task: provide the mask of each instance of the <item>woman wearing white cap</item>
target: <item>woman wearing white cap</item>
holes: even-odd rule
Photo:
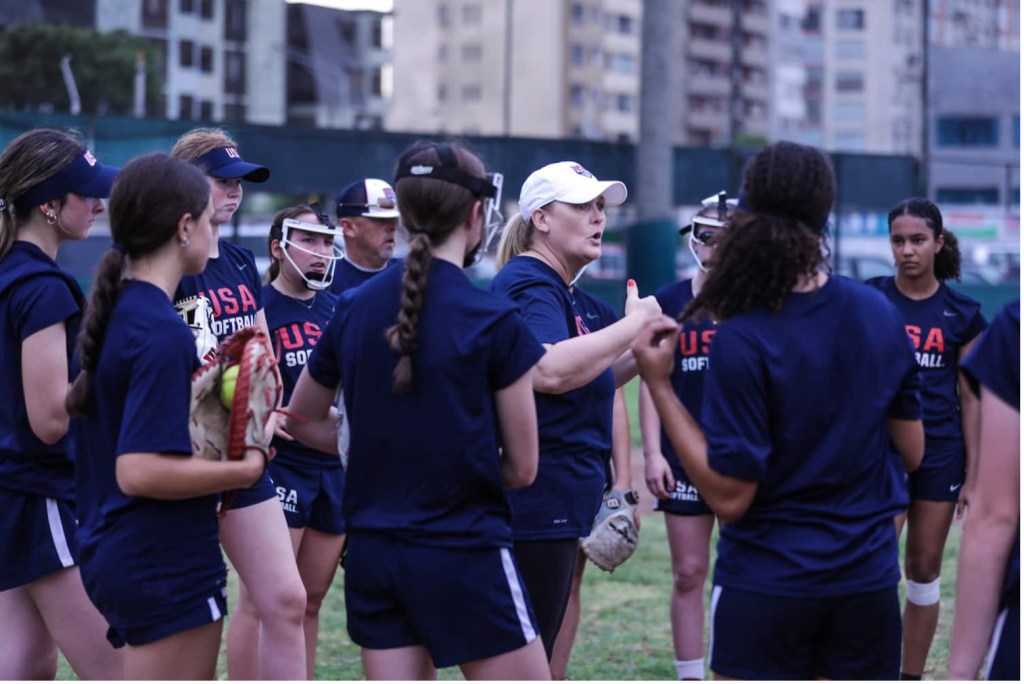
[[[568,599],[580,538],[589,534],[605,488],[605,467],[611,452],[612,411],[615,389],[636,372],[628,347],[647,319],[661,313],[654,297],[638,298],[635,282],[628,282],[624,319],[591,334],[571,294],[570,284],[575,274],[600,256],[606,205],[620,205],[627,197],[626,187],[619,181],[600,181],[578,163],[565,161],[545,166],[529,175],[520,192],[519,213],[506,226],[499,249],[499,263],[505,264],[491,283],[491,289],[517,301],[525,321],[547,350],[534,371],[540,445],[540,468],[534,485],[510,492],[515,558],[530,595],[549,659]]]

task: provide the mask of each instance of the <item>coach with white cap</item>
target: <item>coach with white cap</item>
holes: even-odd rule
[[[498,249],[498,270],[490,289],[515,301],[528,326],[547,351],[534,369],[533,380],[538,418],[540,459],[537,477],[532,486],[509,491],[516,564],[528,590],[549,660],[568,600],[580,538],[589,535],[606,487],[606,468],[611,452],[613,402],[616,388],[636,374],[629,345],[647,320],[662,313],[654,297],[638,298],[635,282],[628,283],[624,318],[591,333],[569,287],[578,272],[601,255],[601,242],[606,225],[605,206],[624,203],[628,191],[621,181],[601,181],[577,162],[561,161],[532,172],[521,188],[518,212],[507,224]]]
[[[373,178],[364,178],[345,186],[336,196],[336,213],[345,244],[345,257],[337,264],[331,291],[339,294],[360,284],[397,262],[392,256],[395,248],[399,214],[395,192],[387,182]]]

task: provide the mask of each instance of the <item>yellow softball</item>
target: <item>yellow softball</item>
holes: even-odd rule
[[[223,406],[230,411],[233,401],[238,373],[240,367],[236,364],[230,366],[224,371],[221,382],[220,400]]]

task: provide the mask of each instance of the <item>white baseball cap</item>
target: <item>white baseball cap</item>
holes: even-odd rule
[[[563,161],[547,165],[535,171],[527,178],[522,187],[519,199],[519,209],[524,220],[529,221],[533,211],[544,206],[553,201],[560,201],[573,204],[587,203],[603,195],[607,205],[621,205],[627,197],[627,187],[620,181],[599,181],[584,166],[572,161]]]
[[[391,186],[383,180],[372,178],[367,178],[351,183],[340,191],[336,197],[336,214],[339,220],[343,218],[359,216],[374,218],[398,218],[399,214],[395,192]]]

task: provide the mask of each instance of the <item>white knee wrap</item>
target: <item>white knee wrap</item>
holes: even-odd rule
[[[940,599],[940,578],[938,577],[931,582],[925,583],[920,583],[907,579],[906,597],[908,602],[921,606],[929,606],[939,603]]]

